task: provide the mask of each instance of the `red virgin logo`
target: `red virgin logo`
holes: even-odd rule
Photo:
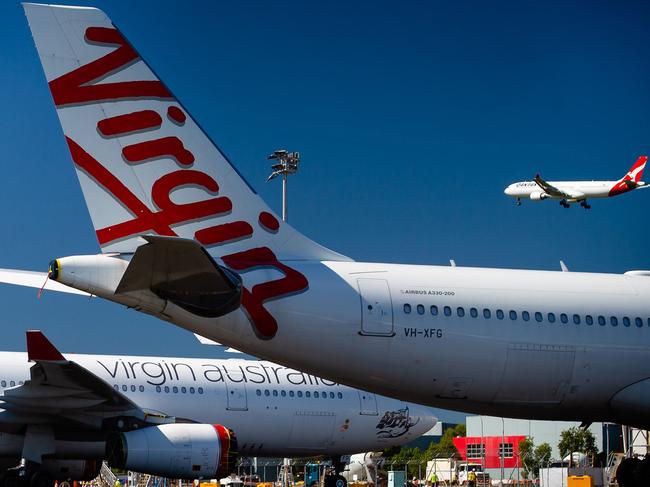
[[[194,222],[224,218],[233,211],[233,202],[228,196],[219,196],[220,184],[209,174],[192,168],[196,157],[182,139],[187,116],[179,106],[166,104],[164,113],[151,109],[126,112],[97,121],[96,129],[99,137],[109,139],[139,133],[152,134],[150,139],[121,147],[121,154],[114,154],[130,167],[156,163],[161,159],[172,159],[178,165],[177,169],[159,176],[148,189],[154,209],[150,207],[131,189],[70,136],[66,138],[74,163],[131,215],[129,219],[95,230],[101,246],[142,234],[153,233],[169,236],[178,236],[173,226]],[[159,80],[107,82],[97,82],[124,70],[141,59],[118,31],[110,28],[90,27],[85,32],[86,43],[116,48],[107,54],[53,80],[49,84],[57,108],[125,100],[166,100],[173,103],[174,97]],[[280,261],[268,246],[259,246],[221,256],[225,265],[240,273],[262,268],[271,268],[280,272],[283,277],[254,285],[251,289],[243,288],[242,306],[252,322],[253,328],[259,338],[270,339],[277,333],[277,322],[264,306],[265,302],[305,291],[308,287],[308,281],[304,275]],[[215,224],[197,229],[192,237],[205,246],[220,246],[252,238],[256,230],[275,234],[280,228],[280,222],[268,212],[260,211],[256,221],[238,220]],[[210,197],[198,201],[179,203],[174,202],[171,195],[175,190],[188,187],[197,188]],[[169,124],[175,127],[175,135],[158,137],[156,131]]]

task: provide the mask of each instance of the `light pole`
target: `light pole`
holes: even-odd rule
[[[289,174],[294,174],[298,171],[298,167],[300,160],[300,156],[299,152],[289,152],[283,149],[278,149],[268,156],[267,157],[268,160],[275,160],[277,162],[271,166],[273,171],[268,178],[267,182],[281,175],[282,177],[282,220],[287,222],[287,179]]]

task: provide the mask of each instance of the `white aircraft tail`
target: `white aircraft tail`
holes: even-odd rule
[[[141,235],[175,236],[197,240],[215,257],[228,261],[273,262],[280,260],[350,260],[313,242],[279,219],[248,184],[101,10],[94,8],[23,4],[65,136],[102,251],[128,253],[145,243]]]

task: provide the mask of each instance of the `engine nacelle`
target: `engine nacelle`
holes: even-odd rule
[[[65,480],[90,481],[97,477],[101,468],[101,460],[71,460],[45,459],[39,469],[46,473],[56,480]]]
[[[544,200],[545,199],[549,197],[549,195],[543,192],[531,192],[529,196],[531,200],[536,201]]]
[[[165,424],[117,434],[110,438],[107,444],[107,459],[110,466],[171,478],[197,479],[202,478],[220,478],[230,474],[235,464],[237,452],[237,444],[233,432],[220,425],[198,424]]]

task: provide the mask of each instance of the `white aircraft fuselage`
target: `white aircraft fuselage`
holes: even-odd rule
[[[105,381],[142,408],[198,423],[227,425],[237,436],[240,455],[269,456],[338,455],[402,445],[422,435],[435,425],[436,419],[429,408],[361,391],[269,362],[237,359],[212,359],[66,354],[67,359],[75,362]],[[6,390],[21,386],[29,377],[30,364],[26,353],[0,351],[0,402]],[[12,435],[14,425],[0,421],[0,435]],[[0,456],[12,456],[15,451],[3,451],[0,441]],[[87,453],[91,459],[98,453],[88,447]],[[99,451],[103,453],[103,443],[97,443]]]
[[[316,373],[350,385],[436,407],[509,417],[621,422],[625,424],[649,424],[640,413],[650,407],[650,349],[650,276],[339,262],[293,263],[296,269],[309,278],[310,291],[287,299],[269,302],[266,307],[278,322],[277,334],[269,340],[259,340],[247,315],[239,310],[217,319],[199,318],[169,302],[156,315],[202,335],[256,355]],[[106,294],[101,297],[120,302],[120,298]]]

